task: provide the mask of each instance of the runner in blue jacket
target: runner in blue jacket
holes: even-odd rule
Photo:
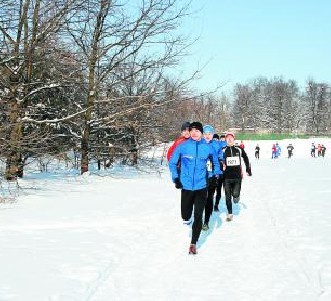
[[[172,179],[175,184],[176,188],[182,189],[181,194],[181,212],[183,220],[190,220],[193,206],[194,208],[194,222],[192,226],[192,236],[189,250],[189,254],[197,254],[196,245],[199,238],[202,226],[202,217],[204,208],[206,203],[207,193],[207,182],[208,174],[206,165],[209,159],[211,158],[214,168],[215,175],[219,175],[221,171],[217,155],[212,147],[202,139],[203,128],[200,122],[192,122],[189,128],[191,138],[179,145],[175,150],[169,162],[169,168],[171,173]],[[181,165],[180,174],[178,172],[177,165],[179,159]]]
[[[218,184],[218,179],[222,177],[222,169],[219,175],[215,175],[214,167],[210,159],[207,165],[207,169],[209,174],[208,179],[207,199],[205,207],[204,222],[202,228],[205,231],[209,229],[209,222],[213,209],[213,203],[215,191]],[[211,145],[218,157],[219,162],[221,162],[223,158],[223,153],[222,148],[220,142],[213,139],[213,136],[215,132],[213,126],[209,125],[203,125],[203,133],[204,139],[206,143]]]

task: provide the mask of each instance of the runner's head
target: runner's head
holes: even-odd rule
[[[225,139],[227,143],[227,145],[232,146],[234,145],[235,137],[233,133],[232,132],[228,132],[227,134],[226,132]]]
[[[203,135],[206,141],[209,142],[213,139],[213,136],[215,132],[213,126],[209,125],[205,125],[204,127],[203,125]]]
[[[190,122],[184,122],[181,126],[181,135],[187,139],[190,137],[189,126],[190,126]]]
[[[199,122],[192,122],[190,125],[189,129],[191,138],[196,141],[197,141],[201,140],[203,131],[203,127],[201,123]]]

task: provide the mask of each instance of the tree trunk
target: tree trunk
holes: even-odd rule
[[[18,166],[20,155],[19,151],[20,149],[21,137],[22,139],[21,125],[18,121],[19,117],[19,107],[15,98],[16,97],[11,97],[10,106],[9,120],[10,128],[7,139],[9,147],[9,151],[6,160],[6,165],[5,178],[8,180],[16,180],[18,171],[19,170]]]
[[[85,124],[85,129],[84,127],[81,143],[81,174],[82,174],[88,171],[88,166],[89,162],[88,158],[88,154],[89,142],[88,144],[90,133],[90,126],[87,124]]]
[[[94,107],[96,90],[95,81],[96,64],[98,59],[99,44],[105,18],[108,13],[108,9],[110,4],[110,1],[100,0],[100,7],[96,23],[94,30],[93,39],[91,46],[91,52],[89,58],[89,65],[88,88],[89,94],[87,100],[87,110],[85,114],[84,126],[83,130],[82,139],[82,149],[81,174],[82,174],[88,171],[89,160],[88,156],[89,150],[89,143],[91,128],[90,124]]]
[[[89,143],[91,127],[90,124],[92,113],[95,97],[95,90],[94,92],[95,84],[95,74],[94,76],[95,68],[95,60],[92,60],[94,61],[90,64],[89,77],[89,94],[87,100],[87,110],[85,114],[84,122],[84,126],[82,135],[81,148],[81,175],[89,170],[89,157],[88,159],[89,151]],[[94,55],[95,59],[96,55]]]

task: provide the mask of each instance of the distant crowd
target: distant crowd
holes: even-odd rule
[[[312,143],[311,148],[311,157],[316,157],[316,149],[317,151],[317,156],[319,157],[323,157],[324,159],[326,148],[323,144],[318,144],[316,147],[314,143]]]
[[[312,143],[311,148],[311,152],[310,150],[311,157],[316,157],[316,151],[317,153],[317,157],[321,157],[323,158],[325,157],[326,147],[322,144],[318,144],[316,147],[314,143]],[[280,146],[277,141],[276,143],[272,145],[271,152],[271,159],[276,159],[280,157],[281,155],[281,151],[282,151]],[[289,159],[293,156],[293,152],[294,148],[291,142],[286,148],[287,150],[287,158]],[[255,157],[256,159],[260,159],[260,147],[258,143],[255,148]]]

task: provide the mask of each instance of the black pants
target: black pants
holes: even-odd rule
[[[226,203],[228,214],[232,214],[232,197],[234,197],[236,198],[240,196],[241,186],[242,179],[241,178],[239,179],[225,179],[224,182],[225,193],[226,199]]]
[[[205,212],[204,223],[208,225],[213,209],[214,204],[213,203],[214,195],[216,190],[216,196],[215,207],[218,207],[221,197],[221,193],[223,182],[223,175],[218,175],[220,176],[216,179],[214,176],[212,181],[209,181],[208,188],[207,199],[205,207]]]
[[[217,181],[216,177],[211,177],[213,178],[208,179],[208,183],[207,198],[205,207],[204,222],[206,224],[208,224],[213,210],[213,204],[214,194],[216,189]]]
[[[219,175],[218,179],[217,180],[216,191],[216,195],[215,206],[218,207],[221,197],[221,193],[224,180],[223,175]]]
[[[202,220],[203,212],[205,207],[207,195],[207,188],[202,189],[193,191],[182,189],[181,194],[181,200],[182,218],[187,220],[191,217],[193,205],[194,207],[194,221],[192,227],[192,234],[191,243],[194,244],[198,241],[200,234],[202,226]]]
[[[259,159],[259,152],[255,152],[255,158],[258,159]]]

